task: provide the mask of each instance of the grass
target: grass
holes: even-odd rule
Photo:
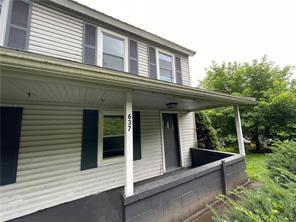
[[[251,153],[247,152],[246,159],[246,171],[251,181],[261,181],[268,177],[268,170],[266,166],[268,157],[268,154],[255,153]],[[219,150],[220,151],[227,152],[236,153],[238,152],[236,148],[234,147],[220,147]]]
[[[250,180],[254,180],[261,181],[268,177],[268,170],[266,166],[268,157],[268,154],[262,154],[249,153],[246,157],[246,165],[247,163],[246,169],[247,167],[246,171],[250,179]]]

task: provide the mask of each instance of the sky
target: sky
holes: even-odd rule
[[[191,81],[193,86],[198,85],[199,81],[205,77],[206,69],[215,61],[218,63],[233,61],[244,62],[250,62],[254,59],[259,59],[266,55],[268,59],[281,66],[289,65],[296,66],[296,0],[181,0],[75,0],[83,4],[128,23],[146,30],[190,49],[196,51],[196,55],[190,58]],[[294,77],[296,72],[296,67],[294,70]]]

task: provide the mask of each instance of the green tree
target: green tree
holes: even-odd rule
[[[196,112],[195,116],[196,126],[196,131],[198,147],[206,149],[210,149],[215,150],[218,148],[218,144],[217,135],[215,130],[212,126],[210,121],[206,114],[203,112]]]
[[[254,60],[250,63],[245,63],[241,64],[236,62],[224,63],[220,65],[214,63],[207,71],[205,80],[203,81],[202,86],[207,89],[228,94],[253,97],[258,101],[258,105],[254,106],[241,106],[242,123],[244,136],[255,142],[258,150],[262,149],[262,141],[266,138],[283,140],[296,138],[296,99],[295,80],[291,80],[291,66],[281,68],[263,57],[260,61]],[[230,108],[219,109],[206,112],[213,123],[213,127],[217,130],[218,137],[226,144],[232,141],[235,136],[235,132],[233,110]]]

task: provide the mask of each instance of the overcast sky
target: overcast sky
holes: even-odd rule
[[[219,62],[228,61],[237,61],[242,62],[260,58],[266,54],[269,59],[282,66],[289,64],[296,67],[296,0],[75,0],[81,3],[109,15],[158,35],[193,50],[197,52],[195,56],[190,59],[191,77],[193,85],[197,85],[198,81],[203,79],[205,75],[205,68],[209,67],[213,61]]]

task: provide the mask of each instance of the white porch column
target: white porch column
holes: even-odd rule
[[[245,151],[243,137],[242,129],[241,124],[240,114],[239,110],[239,106],[237,105],[234,106],[235,116],[235,121],[237,136],[238,141],[239,153],[244,156],[245,156]]]
[[[133,195],[134,191],[133,176],[133,126],[132,119],[133,121],[132,112],[132,93],[130,92],[126,92],[125,111],[125,117],[124,144],[125,164],[125,176],[126,180],[124,189],[126,198],[127,197]]]

